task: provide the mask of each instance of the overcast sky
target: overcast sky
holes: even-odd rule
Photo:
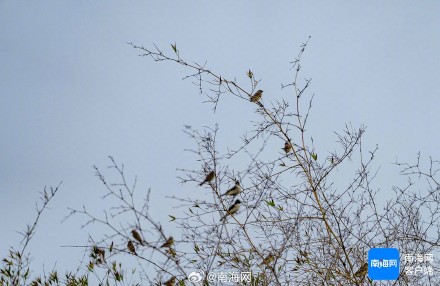
[[[185,123],[199,129],[222,121],[222,140],[234,142],[246,127],[242,117],[243,107],[225,100],[214,115],[192,82],[180,80],[189,72],[169,63],[156,63],[138,56],[139,52],[129,47],[127,41],[153,48],[153,44],[171,52],[170,43],[176,43],[183,57],[189,61],[206,62],[209,68],[231,78],[242,78],[250,68],[259,79],[266,98],[280,99],[288,93],[279,87],[291,79],[290,63],[297,54],[300,45],[311,36],[303,61],[303,77],[312,78],[311,94],[316,94],[308,130],[315,140],[319,152],[332,151],[336,145],[333,131],[342,130],[345,123],[350,122],[355,126],[366,124],[365,147],[371,149],[378,143],[376,167],[381,169],[375,187],[389,193],[392,184],[404,184],[392,163],[397,159],[404,161],[414,160],[417,152],[440,159],[438,126],[440,99],[438,88],[440,64],[440,3],[435,1],[148,1],[82,1],[0,1],[0,217],[2,221],[0,236],[0,257],[5,256],[10,245],[17,245],[18,233],[34,216],[34,204],[43,188],[63,181],[60,191],[43,217],[31,249],[37,266],[44,262],[49,269],[56,263],[61,267],[75,266],[81,257],[79,251],[60,247],[64,245],[84,244],[91,229],[80,230],[81,218],[60,223],[68,213],[67,207],[92,206],[98,214],[102,206],[103,187],[94,175],[92,164],[106,169],[109,154],[125,164],[129,175],[139,175],[139,192],[152,188],[154,203],[169,203],[164,196],[178,194],[182,187],[178,182],[176,168],[198,168],[196,160],[182,150],[193,146],[191,141],[181,132]],[[153,206],[155,217],[166,220],[168,213]],[[235,125],[240,126],[237,132],[228,132]]]

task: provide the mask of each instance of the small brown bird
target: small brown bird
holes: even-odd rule
[[[282,148],[285,152],[286,154],[290,152],[292,148],[292,145],[288,142],[286,141],[283,148]]]
[[[127,247],[130,252],[136,255],[137,255],[134,244],[133,243],[130,239],[127,244]]]
[[[255,94],[251,96],[250,101],[253,102],[257,102],[261,99],[263,92],[263,90],[258,90],[258,91],[254,93]]]
[[[176,278],[175,277],[171,277],[170,279],[165,282],[164,283],[165,286],[174,286],[176,282]]]
[[[212,171],[208,173],[204,181],[199,184],[199,186],[202,186],[204,183],[212,181],[215,177],[215,173],[216,172]]]
[[[99,253],[103,260],[104,262],[105,260],[105,250],[104,249],[100,249]]]
[[[271,252],[270,254],[265,257],[263,261],[260,265],[268,265],[273,262],[275,257],[274,256]]]
[[[105,250],[96,246],[93,246],[93,250],[92,250],[94,255],[96,259],[96,263],[99,264],[104,263],[105,261]]]
[[[236,181],[234,186],[223,194],[221,196],[229,195],[231,196],[235,196],[241,192],[240,182],[238,181]]]
[[[237,199],[234,204],[230,206],[228,210],[227,210],[225,215],[221,218],[221,221],[225,221],[228,216],[231,216],[237,213],[240,207],[241,203],[241,201]]]
[[[174,244],[174,240],[172,236],[170,236],[160,248],[169,247],[170,247]]]
[[[368,271],[368,263],[364,263],[357,271],[354,275],[355,277],[359,277],[363,278],[367,273]]]
[[[134,228],[131,232],[134,239],[138,241],[141,245],[145,245],[143,243],[143,240],[139,233],[138,233]]]

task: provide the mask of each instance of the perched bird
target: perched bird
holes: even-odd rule
[[[226,219],[228,215],[233,215],[238,212],[238,211],[240,207],[241,202],[240,200],[236,200],[234,204],[230,206],[226,213],[221,219],[221,221],[225,220]]]
[[[263,92],[262,90],[258,90],[258,91],[254,93],[255,94],[251,96],[250,101],[253,102],[257,102],[261,99]]]
[[[105,256],[105,251],[104,249],[100,249],[99,252],[99,254],[101,258],[99,260],[101,263],[106,261]]]
[[[215,173],[216,172],[212,171],[208,173],[204,181],[199,184],[199,186],[202,186],[204,183],[212,181],[215,177]]]
[[[166,247],[170,247],[174,244],[174,240],[172,236],[170,236],[161,247],[162,248]]]
[[[134,244],[133,244],[131,240],[129,240],[127,244],[127,247],[130,252],[136,255],[137,255]]]
[[[172,277],[168,280],[165,282],[164,283],[165,286],[174,286],[176,282],[176,278],[174,276]]]
[[[282,148],[285,152],[286,154],[290,152],[292,148],[292,145],[288,142],[286,141],[283,148]]]
[[[134,228],[131,232],[134,239],[138,241],[142,246],[143,244],[143,240],[139,233],[138,233]]]
[[[236,181],[234,186],[223,194],[221,196],[229,195],[231,196],[235,196],[241,192],[240,182],[238,181]]]
[[[271,252],[270,254],[265,257],[263,261],[260,265],[268,265],[273,262],[275,257],[274,256]]]
[[[363,278],[367,273],[368,271],[368,263],[364,263],[357,271],[354,275],[355,277],[359,277]]]
[[[105,262],[105,250],[95,245],[94,247],[93,245],[92,252],[93,253],[92,257],[96,259],[96,261],[95,259],[96,264],[100,264]]]

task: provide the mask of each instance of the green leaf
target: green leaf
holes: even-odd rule
[[[176,217],[171,215],[169,215],[170,219],[170,221],[172,221],[176,220]]]
[[[248,77],[252,79],[253,77],[253,73],[250,69],[247,73]]]
[[[270,206],[275,207],[275,201],[274,203],[273,199],[270,201],[266,201],[266,203]]]
[[[171,44],[172,48],[177,55],[177,49],[176,42],[173,46],[173,44]]]
[[[315,153],[311,153],[312,158],[316,161],[317,161],[318,155]]]

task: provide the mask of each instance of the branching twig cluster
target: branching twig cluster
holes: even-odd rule
[[[183,79],[192,79],[215,112],[222,96],[234,96],[240,103],[252,105],[259,119],[251,123],[239,146],[228,146],[224,152],[219,146],[223,139],[221,124],[199,130],[186,125],[184,131],[195,143],[195,147],[187,150],[193,154],[200,166],[178,169],[180,182],[204,190],[207,196],[183,197],[171,197],[179,204],[180,214],[170,214],[171,221],[182,234],[174,239],[150,213],[150,189],[142,199],[136,191],[136,178],[130,184],[123,166],[110,157],[110,167],[118,176],[117,182],[112,182],[97,166],[93,167],[106,192],[103,198],[112,206],[98,215],[85,206],[81,209],[70,209],[70,215],[83,215],[86,219],[84,226],[99,224],[105,226],[107,231],[103,237],[98,239],[90,237],[89,245],[83,246],[90,252],[87,268],[102,285],[113,281],[120,284],[187,285],[193,282],[187,275],[194,269],[210,272],[252,271],[252,285],[380,285],[367,277],[365,267],[368,249],[379,247],[396,247],[403,253],[434,253],[438,251],[440,236],[439,182],[437,178],[439,162],[431,159],[427,171],[422,167],[419,156],[415,164],[396,163],[409,180],[406,186],[394,188],[395,196],[387,201],[380,200],[382,190],[375,188],[373,183],[378,171],[373,165],[378,146],[368,151],[364,150],[362,139],[366,129],[363,125],[357,128],[347,124],[341,132],[335,133],[338,150],[330,152],[318,150],[306,128],[313,104],[314,95],[308,95],[312,79],[300,80],[301,65],[310,37],[301,47],[298,56],[291,62],[293,74],[292,81],[281,85],[282,90],[290,93],[281,100],[267,100],[260,89],[260,82],[250,69],[244,76],[245,80],[229,79],[209,69],[207,63],[201,64],[185,61],[175,43],[171,45],[172,51],[170,55],[156,46],[152,49],[130,43],[131,47],[141,51],[141,56],[150,58],[157,62],[173,62],[188,69],[190,74]],[[406,276],[403,263],[400,275],[393,285],[440,285],[438,276]],[[125,269],[119,261],[123,256],[137,260],[139,279],[134,282],[128,280]],[[348,181],[341,182],[341,171],[346,172],[350,164],[358,164]],[[32,225],[25,234],[24,249],[35,230]],[[426,185],[426,191],[414,190],[416,180]],[[211,281],[206,274],[203,278],[206,285],[221,284]],[[12,260],[16,258],[24,252],[11,253]],[[27,267],[20,262],[17,272]],[[83,281],[74,276],[78,284]]]

